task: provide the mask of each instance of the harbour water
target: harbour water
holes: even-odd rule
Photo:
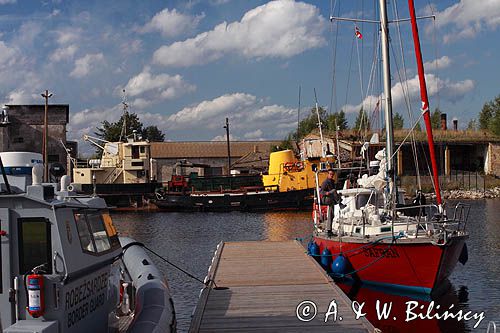
[[[475,331],[484,332],[489,321],[500,323],[500,270],[498,258],[500,257],[500,200],[487,200],[469,201],[471,210],[468,227],[471,236],[468,242],[469,260],[465,266],[458,264],[450,279],[450,288],[440,296],[432,299],[407,295],[398,295],[385,290],[353,287],[347,284],[341,286],[351,299],[366,303],[364,309],[368,318],[375,326],[391,332],[460,332]],[[142,213],[117,213],[113,216],[116,227],[121,234],[129,236],[143,243],[169,260],[203,280],[206,274],[217,244],[222,241],[267,240],[286,240],[300,238],[306,244],[312,233],[311,212],[229,213]],[[174,298],[179,332],[186,332],[189,327],[191,314],[197,302],[201,284],[156,258],[153,258],[168,279]],[[405,323],[405,312],[408,301],[416,301],[426,309],[420,312],[425,313],[432,300],[446,310],[453,304],[449,312],[456,313],[460,310],[478,314],[484,311],[484,318],[477,329],[472,328],[478,320],[473,319],[459,322],[453,319],[416,319]],[[377,321],[375,306],[377,299],[382,303],[392,304],[393,308],[390,319]],[[395,315],[398,319],[392,320]],[[347,311],[351,309],[338,309]]]

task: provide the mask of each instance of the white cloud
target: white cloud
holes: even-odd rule
[[[190,84],[185,81],[181,75],[174,75],[172,76],[164,73],[156,75],[151,73],[149,67],[145,67],[143,71],[129,80],[124,89],[125,89],[128,96],[135,97],[142,96],[132,101],[132,105],[140,109],[143,109],[161,100],[172,99],[176,98],[181,95],[196,90],[196,86]],[[119,86],[115,91],[120,91],[122,90]]]
[[[479,33],[489,29],[494,31],[500,24],[500,1],[496,0],[460,0],[460,2],[453,5],[436,14],[436,27],[438,28],[449,25],[453,26],[451,32],[443,35],[443,42],[449,43],[462,38],[471,38],[475,36]]]
[[[56,42],[60,45],[64,45],[74,43],[76,43],[80,41],[82,36],[82,31],[80,28],[66,27],[55,31],[56,37]]]
[[[50,58],[51,61],[56,62],[72,60],[75,54],[78,49],[77,45],[73,44],[67,46],[56,49],[51,55]]]
[[[223,135],[218,135],[212,138],[210,141],[227,141],[227,135],[225,134]],[[236,141],[240,139],[238,136],[234,136],[233,134],[229,134],[229,137],[230,141]]]
[[[6,67],[10,67],[11,66],[16,62],[18,54],[17,50],[8,46],[2,41],[0,41],[0,68]]]
[[[263,133],[261,129],[257,129],[257,130],[245,133],[243,136],[246,139],[258,139],[262,137]]]
[[[186,33],[194,31],[205,15],[203,14],[196,16],[192,16],[180,13],[175,9],[170,10],[166,7],[165,9],[156,14],[152,19],[141,28],[139,30],[140,32],[145,33],[157,31],[166,37],[174,37]]]
[[[210,100],[203,101],[195,105],[187,107],[168,117],[164,123],[166,127],[170,132],[196,130],[202,125],[206,135],[220,133],[226,117],[229,117],[231,134],[239,137],[243,137],[247,139],[256,139],[264,136],[272,138],[281,138],[296,126],[296,110],[291,108],[279,105],[266,105],[265,101],[253,95],[244,93],[234,93],[232,94],[226,94]]]
[[[11,91],[7,96],[7,102],[4,104],[14,104],[12,105],[19,104],[29,104],[34,100],[33,96],[34,95],[29,93],[23,89],[18,89]]]
[[[230,2],[232,0],[210,0],[209,3],[214,6],[217,6],[226,4]]]
[[[430,72],[436,70],[445,68],[449,67],[452,63],[452,60],[447,56],[442,56],[442,57],[429,62],[425,62],[424,65],[425,72]]]
[[[194,127],[195,125],[218,116],[223,116],[231,113],[238,112],[250,106],[255,105],[257,99],[253,95],[241,93],[235,93],[233,94],[228,94],[221,96],[209,101],[204,101],[194,106],[185,108],[169,117],[169,121],[172,125],[170,126],[177,128],[181,127],[185,128]],[[211,122],[213,126],[219,126],[214,124],[214,122]],[[210,123],[208,125],[210,128]]]
[[[427,85],[428,95],[430,97],[435,96],[439,92],[439,97],[453,103],[464,97],[464,95],[474,89],[475,85],[474,81],[469,79],[457,82],[453,82],[448,79],[441,79],[433,74],[426,74],[425,76]],[[354,113],[359,112],[360,108],[363,106],[365,110],[373,110],[379,97],[377,96],[368,96],[363,102],[357,105],[345,105],[342,109],[347,113]],[[402,108],[404,104],[404,97],[402,88],[402,84],[398,81],[391,89],[393,109]],[[420,89],[418,75],[413,78],[408,80],[404,85],[405,88],[408,87],[408,92],[410,97],[410,101],[414,100],[420,96]],[[414,104],[419,108],[420,104]]]
[[[98,53],[96,54],[88,54],[83,57],[76,60],[75,62],[75,66],[73,70],[69,75],[76,78],[81,78],[87,76],[96,66],[104,61],[104,57],[102,53]]]
[[[0,5],[9,4],[13,4],[17,2],[17,0],[0,0]]]
[[[218,59],[229,53],[235,53],[249,58],[256,57],[276,57],[287,58],[301,53],[306,50],[324,45],[325,40],[322,34],[325,27],[325,19],[321,16],[317,7],[309,4],[287,0],[276,0],[255,8],[247,12],[240,21],[231,23],[224,22],[218,25],[212,30],[198,34],[196,37],[160,47],[153,55],[153,61],[157,64],[168,66],[187,66],[205,64]]]

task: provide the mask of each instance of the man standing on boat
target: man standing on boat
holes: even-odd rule
[[[321,185],[320,193],[321,195],[321,204],[328,206],[327,215],[327,233],[329,236],[333,235],[332,230],[332,224],[334,213],[334,205],[339,204],[340,202],[340,196],[336,189],[336,184],[334,179],[335,173],[333,169],[329,169],[327,177]]]

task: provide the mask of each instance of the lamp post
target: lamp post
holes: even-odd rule
[[[44,169],[44,182],[48,182],[49,180],[48,167],[48,99],[54,94],[50,93],[50,95],[47,89],[44,94],[43,92],[41,95],[45,100],[44,122],[43,133],[43,139],[42,150]]]
[[[227,145],[228,157],[228,163],[227,174],[230,175],[231,163],[230,146],[229,128],[229,122],[227,117],[226,119],[226,124],[224,127],[226,130]]]

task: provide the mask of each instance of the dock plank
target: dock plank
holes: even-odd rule
[[[272,242],[268,241],[249,241],[247,242],[231,242],[221,243],[216,253],[209,272],[207,287],[203,289],[191,323],[190,332],[305,332],[376,332],[375,328],[364,318],[356,320],[351,309],[351,302],[343,292],[313,259],[307,255],[303,246],[297,241]],[[296,315],[297,305],[306,300],[313,301],[317,308],[317,315],[310,321],[300,321]],[[333,322],[332,315],[326,323],[325,315],[333,299],[337,304],[337,320]]]

